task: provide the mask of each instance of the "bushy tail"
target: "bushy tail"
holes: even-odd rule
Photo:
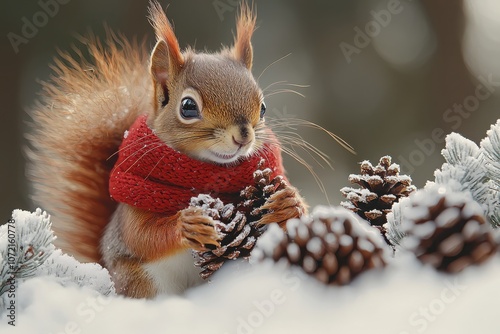
[[[116,205],[110,198],[108,190],[109,173],[116,159],[116,153],[125,131],[139,115],[149,111],[152,101],[152,90],[148,68],[148,55],[143,43],[130,43],[110,32],[104,45],[94,37],[84,40],[91,57],[86,57],[76,49],[77,60],[68,53],[62,53],[52,68],[55,73],[50,82],[43,83],[41,97],[32,110],[32,130],[28,137],[31,146],[28,150],[28,176],[33,185],[35,203],[51,214],[58,246],[81,261],[100,261],[99,239],[114,210]]]

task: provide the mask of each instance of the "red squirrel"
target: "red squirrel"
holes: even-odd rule
[[[150,2],[150,18],[156,34],[157,42],[150,55],[143,44],[129,41],[110,32],[105,45],[91,36],[86,44],[93,61],[86,61],[80,51],[78,60],[66,52],[56,59],[52,81],[44,83],[42,94],[33,111],[33,131],[28,136],[32,147],[29,153],[30,162],[28,174],[34,186],[34,202],[51,213],[58,244],[62,249],[82,261],[100,262],[109,270],[118,292],[128,297],[151,298],[163,293],[180,293],[187,288],[200,283],[199,269],[194,266],[191,250],[205,250],[206,246],[219,244],[213,221],[199,208],[189,207],[189,197],[223,188],[229,199],[242,180],[250,184],[257,162],[263,157],[271,160],[275,174],[283,173],[279,143],[265,123],[263,94],[251,72],[253,56],[251,38],[255,28],[256,17],[253,11],[243,2],[238,18],[234,45],[215,53],[199,53],[190,48],[181,51],[177,39],[162,7],[156,2]],[[294,187],[289,185],[269,198],[270,212],[261,219],[262,224],[276,222],[282,226],[289,219],[306,213],[307,206]]]

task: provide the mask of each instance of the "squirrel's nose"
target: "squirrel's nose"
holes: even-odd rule
[[[239,130],[239,136],[237,136],[233,135],[232,138],[234,143],[239,146],[243,146],[249,143],[253,140],[253,136],[251,134],[249,130],[246,126],[242,126]]]
[[[243,146],[247,144],[253,140],[247,136],[246,138],[236,138],[233,136],[232,138],[234,143],[238,146]]]

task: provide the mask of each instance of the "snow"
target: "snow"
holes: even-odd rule
[[[299,239],[305,240],[309,238],[309,231],[308,227],[303,224],[302,224],[298,226],[297,231],[297,235]]]
[[[339,239],[339,245],[345,247],[351,247],[353,245],[353,241],[352,237],[344,234],[345,235],[341,235]]]
[[[378,197],[377,196],[377,195],[366,188],[358,189],[350,187],[345,187],[340,190],[343,195],[350,201],[354,201],[363,203],[367,203],[372,200]],[[345,204],[352,207],[352,203],[348,202],[342,202]],[[380,179],[381,181],[380,177],[376,176]]]
[[[437,226],[438,227],[445,228],[453,226],[460,218],[461,220],[461,211],[459,208],[455,207],[451,207],[444,210],[435,218],[435,222]]]
[[[328,232],[326,227],[325,224],[324,224],[316,221],[311,224],[311,228],[314,234],[318,236],[325,236],[327,233]]]
[[[369,252],[373,252],[375,248],[375,247],[372,243],[365,239],[358,239],[357,248],[364,251]]]
[[[290,260],[294,262],[299,260],[300,256],[300,247],[295,243],[290,243],[289,245],[288,243],[286,250],[287,250],[287,254],[290,259]]]
[[[270,224],[265,233],[258,239],[258,243],[259,247],[264,253],[268,254],[272,254],[275,246],[281,242],[285,236],[283,231],[277,224],[273,223],[274,224]],[[291,220],[286,223],[290,224]]]
[[[313,237],[308,241],[306,245],[306,249],[311,253],[316,254],[321,253],[323,246],[321,239],[318,237]]]
[[[387,170],[392,172],[399,173],[400,169],[400,168],[399,164],[393,163],[387,168]]]
[[[419,238],[424,239],[430,238],[432,236],[436,229],[436,225],[434,221],[427,221],[427,222],[419,224],[412,225],[411,228],[411,234]],[[407,224],[403,225],[404,226]]]
[[[49,257],[37,270],[37,276],[47,276],[65,286],[71,285],[78,286],[86,285],[85,286],[106,295],[110,294],[114,294],[114,286],[110,278],[108,271],[96,263],[81,263],[71,256],[64,254],[57,248]]]
[[[470,201],[468,202],[467,202],[462,210],[462,216],[465,218],[469,218],[475,215],[482,215],[483,213],[483,211],[480,205],[479,205],[475,202]]]
[[[382,216],[382,211],[381,211],[377,209],[373,209],[371,210],[366,212],[366,214],[371,214],[380,216],[381,214]]]
[[[412,257],[399,253],[398,257],[391,260],[387,268],[362,274],[351,284],[343,287],[325,286],[296,269],[289,269],[280,264],[266,262],[251,266],[230,262],[213,276],[213,282],[189,290],[183,296],[163,296],[151,301],[126,299],[119,296],[103,297],[93,290],[72,286],[64,287],[47,278],[32,279],[19,286],[16,304],[16,328],[9,326],[4,316],[0,324],[0,333],[143,333],[241,333],[383,333],[406,334],[420,333],[439,334],[445,333],[466,334],[478,332],[485,334],[498,332],[497,310],[500,293],[497,282],[500,274],[500,260],[498,256],[479,267],[472,267],[458,275],[445,275],[423,266]]]
[[[478,221],[474,220],[469,220],[462,230],[463,237],[467,240],[471,240],[481,233],[482,231],[481,225]]]

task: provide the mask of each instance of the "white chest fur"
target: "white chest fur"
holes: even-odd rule
[[[190,250],[183,252],[158,261],[148,263],[143,265],[143,269],[150,275],[158,291],[158,294],[179,294],[185,291],[187,288],[201,284],[203,280],[199,276],[200,269],[194,266],[194,260]]]

